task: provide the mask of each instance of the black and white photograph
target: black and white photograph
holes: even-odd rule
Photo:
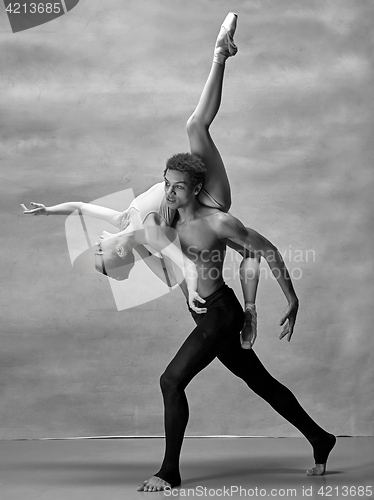
[[[0,500],[134,500],[144,498],[314,498],[350,499],[374,497],[374,258],[374,142],[374,4],[372,0],[102,0],[19,1],[3,0],[0,4],[0,127],[1,243],[0,420]]]

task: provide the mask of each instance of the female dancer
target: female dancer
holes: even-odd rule
[[[182,277],[186,284],[181,287],[188,300],[190,308],[199,313],[203,313],[207,309],[197,307],[194,301],[205,302],[197,293],[197,284],[194,264],[184,256],[182,266],[180,256],[162,231],[154,229],[170,226],[176,212],[173,208],[173,193],[169,192],[167,182],[157,184],[136,198],[125,212],[121,212],[81,202],[71,202],[49,207],[36,203],[31,204],[36,208],[29,210],[23,205],[24,213],[30,215],[45,215],[54,214],[69,215],[78,209],[83,214],[106,220],[119,228],[121,232],[114,234],[104,231],[97,246],[95,266],[98,271],[115,279],[123,279],[128,277],[128,273],[135,261],[133,251],[135,249],[156,274],[170,285],[173,280],[170,276],[170,266],[168,266],[169,274],[165,272],[165,262],[150,254],[143,245],[147,244],[165,256],[173,263],[174,281],[181,282],[180,268],[186,270]],[[197,106],[187,123],[191,154],[198,161],[202,161],[206,169],[205,181],[198,194],[198,199],[201,204],[227,212],[231,205],[230,186],[222,159],[209,133],[209,128],[220,108],[224,72],[226,59],[236,54],[237,48],[233,40],[238,15],[231,13],[225,19],[216,42],[213,63],[210,73]],[[251,349],[257,335],[257,316],[255,301],[259,275],[259,257],[252,256],[249,251],[228,242],[229,246],[241,253],[244,258],[240,267],[240,275],[245,304],[245,322],[241,336],[241,344],[244,349]]]

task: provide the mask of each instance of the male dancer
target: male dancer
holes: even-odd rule
[[[180,453],[189,413],[185,390],[189,382],[216,357],[234,374],[243,380],[255,392],[265,400],[304,435],[313,447],[315,467],[307,471],[307,475],[324,475],[328,456],[337,439],[317,425],[300,405],[292,393],[269,374],[252,349],[241,350],[239,334],[244,320],[243,311],[233,292],[223,281],[222,272],[227,240],[265,258],[271,268],[289,303],[281,324],[286,324],[279,339],[286,337],[290,341],[292,336],[298,308],[298,300],[286,267],[280,254],[274,245],[254,230],[245,228],[241,222],[230,214],[203,205],[196,199],[204,182],[205,162],[221,160],[208,131],[208,126],[199,119],[198,107],[188,124],[188,129],[192,153],[178,154],[168,160],[164,174],[167,204],[178,212],[172,227],[177,231],[183,252],[196,264],[198,273],[198,294],[206,300],[207,313],[199,315],[190,310],[197,326],[183,344],[161,377],[161,389],[164,397],[166,446],[164,459],[160,470],[137,489],[143,491],[159,491],[180,485],[179,461]],[[225,60],[229,55],[221,39],[229,34],[226,29],[224,36],[219,35],[211,75],[216,78],[223,73]],[[206,142],[202,141],[202,127],[205,128]],[[194,144],[194,137],[200,143]]]

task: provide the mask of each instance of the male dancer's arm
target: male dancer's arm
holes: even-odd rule
[[[232,240],[226,239],[226,244],[240,254],[243,258],[239,268],[239,273],[241,286],[244,299],[244,314],[245,316],[243,328],[241,334],[241,344],[244,349],[248,349],[254,345],[257,337],[257,312],[255,303],[260,274],[260,263],[261,257],[253,254],[247,249],[233,242]]]
[[[182,251],[180,247],[172,241],[168,235],[169,228],[157,226],[145,226],[144,230],[134,231],[134,240],[136,243],[135,249],[144,260],[148,266],[158,277],[164,281],[166,269],[162,274],[160,267],[164,265],[164,260],[151,254],[143,245],[147,244],[155,250],[161,253],[162,256],[167,258],[171,265],[175,280],[180,286],[184,281],[187,289],[187,298],[189,306],[192,310],[199,314],[207,312],[206,307],[198,307],[195,303],[196,301],[204,304],[206,301],[197,294],[198,278],[198,274],[196,266]],[[177,233],[172,231],[173,235]]]
[[[127,230],[130,223],[130,218],[128,212],[121,212],[118,225],[122,231],[114,234],[103,231],[101,238],[107,240],[114,237],[120,242],[122,235],[126,240],[132,233],[135,244],[135,249],[142,258],[146,264],[154,273],[158,277],[170,287],[172,286],[169,279],[164,259],[154,255],[145,248],[143,244],[147,244],[155,250],[161,253],[163,257],[168,257],[172,267],[173,278],[180,286],[184,281],[185,285],[182,289],[187,289],[187,298],[189,306],[192,310],[199,314],[207,312],[207,308],[198,308],[195,302],[205,303],[205,300],[201,298],[197,292],[198,276],[196,265],[183,253],[180,247],[173,242],[176,238],[176,232],[168,227],[160,224],[156,216],[152,214],[147,218],[147,222],[142,229],[128,232]]]
[[[253,229],[247,228],[237,219],[231,215],[226,213],[217,213],[215,217],[215,226],[218,237],[221,239],[227,238],[237,244],[246,248],[255,254],[265,258],[274,276],[278,282],[289,303],[285,313],[280,322],[280,326],[286,323],[282,332],[279,338],[281,339],[287,335],[287,340],[290,341],[292,336],[299,306],[299,302],[286,266],[279,251],[272,243],[259,233]],[[288,325],[286,322],[288,318]]]
[[[170,269],[166,269],[163,259],[152,253],[143,245],[137,245],[134,249],[140,256],[151,271],[162,281],[170,288],[177,283],[175,276],[171,274]]]

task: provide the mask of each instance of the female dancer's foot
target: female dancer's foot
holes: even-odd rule
[[[256,339],[257,335],[257,313],[255,304],[253,303],[246,302],[245,309],[245,323],[243,329],[241,333],[241,347],[244,349],[251,349]]]
[[[219,33],[217,38],[214,53],[214,62],[218,63],[223,65],[228,57],[233,56],[237,53],[238,49],[234,42],[233,37],[236,29],[237,19],[237,14],[233,13],[229,13],[226,17],[222,25]]]
[[[326,470],[326,465],[329,454],[335,445],[336,443],[336,438],[334,435],[325,433],[327,434],[325,438],[314,441],[316,442],[311,443],[314,451],[315,467],[306,471],[307,476],[321,476],[325,474]]]

